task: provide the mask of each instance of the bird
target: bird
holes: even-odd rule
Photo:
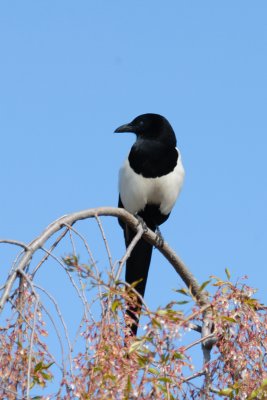
[[[162,240],[159,228],[169,217],[183,184],[185,173],[180,152],[177,146],[176,137],[172,126],[164,116],[153,113],[148,113],[137,116],[129,123],[119,126],[114,133],[130,132],[136,134],[136,140],[119,172],[119,196],[118,207],[123,208],[140,219],[144,224],[154,232],[158,233],[158,237]],[[126,262],[125,281],[138,292],[142,299],[144,297],[149,268],[152,255],[153,246],[141,238],[135,246]],[[138,326],[142,303],[138,295],[135,301],[128,305],[126,313],[131,321],[127,324],[130,336],[137,336]],[[136,234],[119,219],[120,224],[123,229],[126,249]]]

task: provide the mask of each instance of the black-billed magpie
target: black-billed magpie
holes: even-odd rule
[[[146,225],[155,232],[160,225],[167,220],[178,196],[182,186],[184,177],[184,170],[180,153],[176,146],[176,139],[175,134],[170,124],[164,116],[149,113],[138,116],[131,122],[117,128],[114,132],[131,132],[136,134],[136,141],[119,173],[119,206],[142,218]],[[126,263],[126,282],[130,284],[138,282],[135,289],[143,298],[144,294],[153,247],[142,238],[135,247]],[[132,335],[136,335],[137,331],[141,304],[140,299],[137,306],[130,306],[126,313],[131,317],[130,329]],[[135,234],[120,221],[121,226],[123,227],[126,247],[129,245]]]

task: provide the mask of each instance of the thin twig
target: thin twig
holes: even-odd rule
[[[112,258],[110,250],[107,239],[106,238],[102,223],[101,222],[101,221],[97,214],[96,213],[95,218],[98,224],[102,237],[103,240],[105,245],[108,257],[111,270],[112,272],[114,267],[113,265]]]
[[[26,250],[30,249],[29,248],[28,245],[20,241],[14,240],[4,239],[0,239],[0,243],[3,244],[9,244],[18,246],[24,248]]]
[[[96,266],[96,261],[95,261],[91,250],[84,236],[74,228],[74,227],[67,223],[64,223],[65,226],[69,228],[68,229],[74,232],[82,241],[83,242],[86,249],[90,258],[92,266]],[[98,271],[97,271],[98,273],[100,272]]]
[[[30,342],[29,353],[28,362],[27,381],[27,387],[26,394],[27,400],[30,399],[31,376],[32,359],[32,355],[34,340],[34,336],[36,324],[36,319],[39,302],[39,297],[35,291],[33,292],[34,294],[36,299],[35,304],[33,316],[33,326],[30,337]]]
[[[201,376],[203,376],[205,374],[205,370],[203,370],[196,372],[197,373],[191,375],[186,378],[183,379],[183,383],[189,382],[189,381]]]
[[[86,240],[83,235],[78,232],[75,228],[67,224],[65,224],[68,228],[74,232],[82,241],[83,242],[86,249],[91,260],[91,264],[94,269],[96,273],[97,279],[100,280],[100,273],[97,267],[97,265],[96,261],[95,261],[91,250]],[[99,284],[98,286],[98,290],[100,298],[102,298],[103,295],[101,286]],[[102,304],[101,302],[102,314],[104,313],[104,309]]]
[[[67,229],[63,231],[56,240],[50,248],[49,251],[50,252],[46,254],[37,265],[31,274],[32,277],[34,277],[34,276],[38,270],[48,258],[50,254],[56,247],[64,237],[67,233],[70,230],[68,229]]]
[[[52,258],[58,262],[61,267],[62,267],[68,276],[71,282],[71,283],[75,289],[78,295],[78,296],[81,300],[81,301],[85,308],[86,308],[86,299],[84,299],[77,285],[69,271],[67,269],[63,262],[56,256],[49,251],[44,248],[42,248],[42,250],[48,253],[51,257]]]
[[[130,256],[132,251],[138,242],[141,238],[144,232],[144,230],[141,224],[139,224],[137,228],[137,232],[133,239],[127,248],[126,252],[122,258],[119,262],[119,267],[115,278],[116,282],[119,278],[121,274],[121,269],[122,271],[123,266],[126,261]]]
[[[73,374],[72,367],[73,359],[72,361],[71,352],[71,345],[67,327],[64,319],[59,306],[53,296],[46,290],[40,286],[36,284],[33,286],[45,293],[46,295],[51,301],[53,303],[56,310],[59,318],[63,327],[69,350],[69,359],[71,375]],[[58,331],[58,336],[60,339],[61,348],[62,352],[62,361],[64,365],[65,354],[64,356],[64,349],[61,338],[59,333]],[[42,307],[48,315],[46,308],[45,308],[42,303]],[[66,367],[64,367],[64,375],[66,372]],[[55,326],[54,322],[53,325]]]
[[[53,297],[45,290],[41,287],[33,283],[28,276],[23,270],[18,270],[18,273],[22,275],[30,286],[32,291],[36,298],[36,299],[40,299],[35,289],[35,287],[44,292],[52,301],[53,303]],[[66,366],[63,364],[65,363],[64,348],[62,343],[61,338],[56,325],[50,313],[42,303],[41,306],[43,310],[44,310],[50,319],[56,331],[60,343],[62,355],[63,369],[64,373],[63,376],[65,376],[66,372]],[[55,306],[64,328],[66,328],[62,315],[61,315],[59,307],[57,307],[57,303],[55,301],[54,303]],[[32,332],[34,329],[34,325],[32,328],[31,326]],[[67,339],[68,337],[68,332],[67,334]]]
[[[77,255],[76,248],[73,237],[71,229],[69,229],[69,235],[72,248],[72,252],[76,257]]]
[[[206,340],[214,337],[214,333],[210,334],[205,337],[202,337],[199,339],[191,343],[185,347],[183,347],[183,350],[186,351],[191,348],[197,345],[198,344],[202,343]]]
[[[30,324],[21,312],[16,306],[16,305],[10,297],[9,300],[8,300],[16,311],[17,311],[21,319],[29,328],[31,331],[33,328],[31,324]],[[60,365],[57,362],[53,355],[49,352],[47,348],[45,349],[49,355],[53,360],[54,363],[61,369],[62,369]],[[7,329],[7,330],[14,326],[13,325],[10,326]],[[41,307],[43,308],[42,304]],[[42,346],[41,342],[40,345]],[[15,324],[14,325],[15,326],[16,326]],[[2,327],[1,329],[3,329]]]

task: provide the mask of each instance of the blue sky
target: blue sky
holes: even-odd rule
[[[267,139],[266,103],[267,99],[267,27],[266,23],[267,3],[263,1],[176,1],[83,1],[75,2],[64,0],[39,2],[26,0],[22,2],[3,1],[0,5],[0,113],[1,149],[0,166],[1,188],[0,237],[29,242],[51,222],[62,215],[82,209],[104,205],[117,206],[117,172],[135,139],[131,134],[112,134],[115,128],[142,113],[151,112],[160,113],[168,118],[176,133],[186,172],[184,188],[171,216],[161,230],[165,238],[202,283],[211,275],[224,276],[224,268],[229,268],[234,279],[248,274],[250,285],[258,289],[258,297],[266,304],[267,258],[267,161],[266,157]],[[182,284],[171,267],[155,251],[146,292],[146,301],[152,308],[164,304],[174,296],[172,289]],[[119,256],[123,249],[122,234],[118,225],[107,220],[105,224],[115,256]],[[3,283],[14,252],[1,245],[0,259]],[[101,253],[97,257],[101,263]]]

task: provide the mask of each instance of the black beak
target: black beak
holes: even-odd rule
[[[130,132],[134,133],[135,128],[130,124],[125,124],[123,125],[122,125],[119,127],[114,131],[115,133]]]

